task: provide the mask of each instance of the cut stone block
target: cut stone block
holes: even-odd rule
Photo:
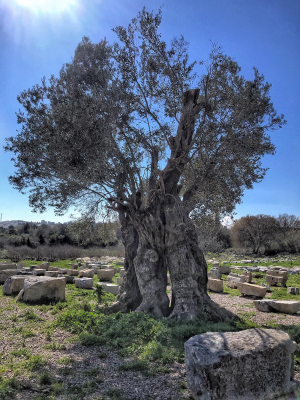
[[[245,400],[272,399],[291,392],[297,384],[293,381],[293,357],[297,344],[291,340],[288,334],[280,330],[270,329],[250,329],[239,332],[214,333],[210,332],[192,337],[185,344],[185,358],[187,381],[193,397],[196,400]]]
[[[299,310],[300,312],[300,303],[299,301],[289,300],[275,300],[277,301],[273,301],[270,305],[272,308],[279,312],[287,314],[293,314],[298,312]]]
[[[299,288],[297,287],[288,287],[287,289],[287,293],[294,295],[299,295]]]
[[[269,304],[270,302],[269,300],[265,299],[261,300],[254,300],[253,302],[255,307],[258,311],[265,312],[272,312],[272,310]]]
[[[210,271],[208,273],[208,277],[212,279],[219,279],[217,280],[221,279],[222,275],[222,273],[219,267],[215,266],[213,267],[212,267]]]
[[[254,300],[254,304],[257,310],[264,312],[273,312],[275,311],[287,314],[292,314],[297,313],[300,309],[300,303],[299,301],[289,300],[276,300],[266,299],[264,300]]]
[[[104,291],[107,293],[111,293],[116,296],[119,294],[120,287],[117,285],[109,283],[99,283],[97,284],[103,286]]]
[[[125,269],[123,268],[121,268],[119,269],[120,277],[124,277],[125,271]]]
[[[0,284],[3,284],[6,280],[8,278],[11,276],[15,275],[19,275],[19,270],[13,269],[11,269],[7,270],[9,269],[0,271]]]
[[[58,271],[61,269],[57,266],[49,266],[48,271]]]
[[[223,280],[217,279],[210,279],[209,277],[207,284],[207,289],[208,289],[215,292],[223,292]]]
[[[35,269],[34,269],[33,273],[35,274],[33,275],[40,276],[44,276],[46,271],[44,270],[46,269],[41,269],[37,268]]]
[[[111,269],[102,269],[98,271],[97,270],[97,275],[100,281],[106,281],[111,282],[113,277],[115,273],[115,271]]]
[[[9,277],[8,277],[4,283],[3,288],[3,294],[6,295],[10,295],[17,294],[23,289],[24,281],[26,277],[27,276],[18,275],[14,275]]]
[[[86,269],[81,271],[80,271],[78,276],[80,277],[93,278],[95,273],[93,269]],[[71,270],[67,271],[70,272],[70,271]]]
[[[0,271],[6,270],[10,270],[17,269],[17,264],[7,263],[0,263]]]
[[[18,263],[17,264],[17,269],[21,269],[26,268],[26,263],[24,262],[20,262]]]
[[[58,272],[62,274],[66,274],[69,272],[67,271],[71,271],[69,269],[65,268],[66,269],[62,268],[59,268]]]
[[[93,287],[94,279],[92,278],[74,278],[74,282],[76,287],[78,288],[87,289],[91,289]]]
[[[121,286],[123,282],[123,278],[121,277],[120,277],[116,278],[116,280],[117,284]]]
[[[65,289],[66,283],[64,278],[58,278],[44,276],[40,277],[26,277],[24,281],[24,285],[17,298],[17,300],[30,303],[45,303],[61,301],[65,301]]]
[[[245,277],[245,283],[251,283],[252,277],[252,273],[248,271],[244,271],[242,275],[243,276]]]
[[[226,265],[220,265],[219,267],[220,269],[222,274],[230,274],[231,270],[230,266]]]
[[[68,275],[71,276],[78,276],[80,271],[73,269],[75,270],[72,269],[68,271]]]
[[[59,272],[57,271],[45,271],[45,276],[56,277],[57,277]]]
[[[265,287],[257,285],[255,285],[247,283],[238,283],[237,287],[240,292],[242,295],[253,296],[261,298],[265,297],[267,290]]]
[[[278,282],[279,284],[280,282],[281,286],[285,286],[286,283],[288,278],[288,274],[286,271],[272,270],[268,270],[266,274],[266,279],[267,283],[271,286],[276,286]]]
[[[227,277],[226,283],[228,287],[235,289],[237,288],[238,283],[246,282],[245,281],[245,276],[233,273],[230,273]]]

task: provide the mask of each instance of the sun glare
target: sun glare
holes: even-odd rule
[[[74,7],[78,6],[78,0],[14,0],[15,4],[20,7],[32,12],[36,13],[59,14],[66,11],[71,11]]]

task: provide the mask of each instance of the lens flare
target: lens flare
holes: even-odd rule
[[[72,11],[73,8],[78,6],[78,0],[14,0],[15,6],[25,9],[34,13],[53,14],[60,14],[67,11]]]

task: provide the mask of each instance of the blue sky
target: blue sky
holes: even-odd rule
[[[69,214],[63,217],[56,217],[51,209],[45,214],[33,214],[28,204],[28,197],[19,193],[9,185],[7,177],[14,171],[11,155],[3,150],[4,138],[15,135],[18,128],[15,113],[20,108],[16,98],[21,91],[39,83],[43,76],[57,75],[63,64],[70,61],[78,44],[84,36],[89,36],[94,43],[106,37],[111,42],[117,39],[111,29],[118,25],[126,26],[145,4],[147,9],[156,11],[163,4],[163,20],[161,26],[162,37],[168,42],[172,38],[181,34],[190,42],[190,60],[205,60],[211,48],[211,42],[221,45],[224,52],[236,60],[242,68],[242,73],[248,78],[252,77],[253,65],[263,74],[267,81],[272,83],[271,98],[278,113],[283,113],[288,123],[280,130],[271,134],[272,140],[277,149],[275,156],[264,157],[263,166],[270,168],[265,178],[261,183],[254,185],[254,189],[246,191],[242,203],[236,207],[237,218],[249,214],[267,214],[277,216],[283,213],[294,214],[300,217],[300,137],[299,133],[300,119],[299,107],[300,91],[300,4],[299,0],[193,0],[186,1],[178,0],[143,1],[134,0],[0,0],[0,162],[0,211],[3,215],[3,220],[21,219],[31,221],[47,220],[61,222],[69,220]]]

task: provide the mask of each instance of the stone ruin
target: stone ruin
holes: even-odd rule
[[[296,347],[296,343],[291,340],[288,334],[280,330],[270,329],[250,329],[245,331],[224,333],[210,332],[191,337],[185,344],[185,353],[186,373],[188,386],[195,400],[247,400],[270,399],[292,392],[296,385],[293,379],[293,358]]]
[[[266,280],[268,285],[272,286],[276,286],[279,282],[283,288],[284,286],[285,288],[288,277],[288,273],[287,271],[275,270],[276,269],[267,271],[266,276]]]

